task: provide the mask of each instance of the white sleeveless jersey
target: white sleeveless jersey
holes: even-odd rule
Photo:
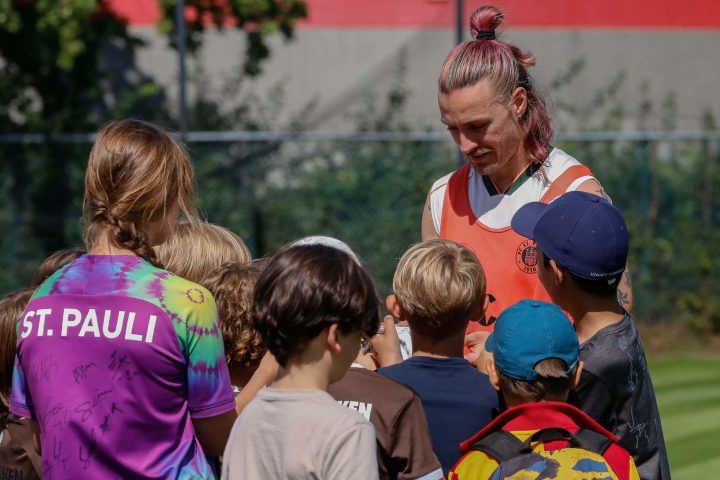
[[[471,168],[468,186],[470,203],[474,214],[482,224],[493,229],[500,229],[509,227],[513,216],[523,205],[540,200],[547,191],[551,183],[569,168],[581,164],[577,160],[558,148],[553,148],[542,166],[516,190],[510,194],[500,194],[492,195],[487,191],[481,175]],[[444,201],[448,182],[454,171],[434,182],[431,189],[430,198],[430,204],[431,214],[435,229],[439,235]],[[589,175],[580,177],[571,183],[566,191],[575,191],[582,183],[595,178]]]

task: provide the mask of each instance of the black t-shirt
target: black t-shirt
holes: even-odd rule
[[[642,480],[671,479],[661,424],[654,391],[648,370],[644,351],[640,337],[629,315],[625,315],[621,321],[602,329],[580,346],[580,359],[585,364],[577,390],[571,393],[569,402],[577,406],[620,438],[619,442],[633,457]]]
[[[492,389],[487,376],[479,372],[463,358],[439,358],[418,356],[410,358],[399,364],[380,369],[379,373],[409,386],[420,396],[428,421],[434,449],[446,475],[463,454],[460,448],[460,443],[474,435],[491,421],[492,410],[496,408],[498,403],[497,393]]]
[[[438,475],[427,477],[436,480],[441,477],[440,465],[433,451],[426,418],[418,395],[406,386],[361,367],[352,367],[346,374],[341,381],[331,385],[328,391],[340,404],[359,412],[374,425],[377,439],[377,448],[380,479],[385,480],[396,479],[400,480],[418,479],[434,472]]]

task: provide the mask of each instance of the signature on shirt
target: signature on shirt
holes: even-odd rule
[[[648,421],[644,422],[638,422],[636,421],[633,408],[631,406],[630,411],[631,418],[628,424],[630,433],[635,435],[636,443],[635,447],[639,449],[641,438],[645,444],[649,440],[647,430]]]

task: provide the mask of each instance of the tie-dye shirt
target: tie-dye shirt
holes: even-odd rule
[[[205,288],[157,268],[139,257],[86,255],[57,272],[38,289],[18,322],[18,347],[11,394],[11,411],[17,415],[33,418],[40,424],[43,478],[147,478],[158,479],[215,478],[195,435],[191,419],[212,417],[234,410],[234,401],[213,297]]]

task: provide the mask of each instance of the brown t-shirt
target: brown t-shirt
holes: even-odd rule
[[[374,425],[377,439],[377,450],[380,479],[430,479],[434,480],[442,478],[441,466],[434,453],[426,418],[420,399],[414,391],[408,387],[364,368],[353,366],[341,381],[330,386],[329,393],[342,405],[359,412]]]
[[[0,478],[27,480],[40,479],[41,458],[35,451],[32,442],[32,433],[28,419],[19,418],[11,414],[0,418]]]

